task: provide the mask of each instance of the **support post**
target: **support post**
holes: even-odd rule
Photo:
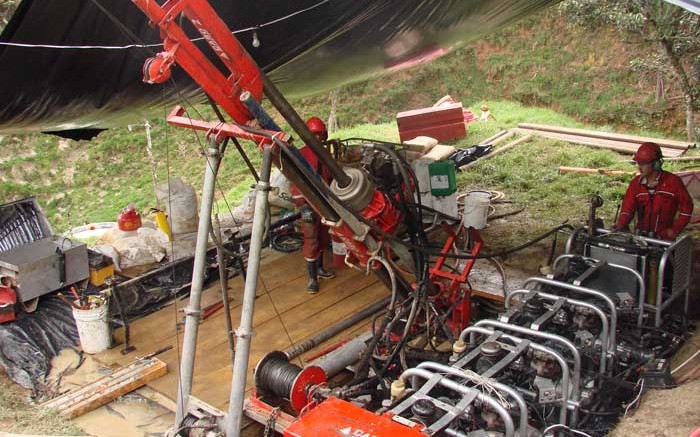
[[[192,384],[198,332],[201,312],[201,295],[203,286],[206,263],[208,237],[210,229],[212,208],[214,196],[216,178],[221,160],[222,153],[213,133],[210,137],[210,145],[206,154],[206,162],[195,253],[189,303],[185,311],[185,328],[179,378],[179,386],[176,410],[176,418],[175,429],[179,429],[187,413]]]
[[[237,340],[234,361],[228,413],[226,417],[226,437],[238,437],[240,433],[243,414],[244,400],[251,342],[253,334],[252,326],[260,259],[265,231],[266,219],[268,211],[268,199],[269,183],[272,161],[272,153],[271,146],[267,145],[263,151],[262,167],[259,181],[256,186],[256,193],[255,206],[243,300],[241,312],[240,326],[236,332]]]
[[[215,217],[217,228],[216,234],[217,236],[217,260],[219,267],[220,284],[223,309],[225,313],[224,318],[228,343],[230,353],[231,363],[233,366],[234,358],[234,352],[235,344],[233,338],[233,331],[230,310],[228,287],[228,272],[226,268],[226,259],[224,251],[221,229],[221,224],[217,213]]]

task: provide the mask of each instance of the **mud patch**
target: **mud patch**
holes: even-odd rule
[[[173,412],[159,403],[149,399],[149,389],[141,389],[122,397],[107,405],[86,414],[75,419],[74,422],[88,433],[96,437],[139,437],[162,436],[175,421],[175,416]]]

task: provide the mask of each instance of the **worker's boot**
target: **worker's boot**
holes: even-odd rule
[[[311,294],[318,293],[319,289],[318,279],[317,274],[317,261],[307,261],[307,265],[308,277],[309,277],[307,285],[307,292]]]
[[[322,251],[317,259],[317,275],[319,279],[330,279],[335,277],[336,276],[334,272],[329,270],[325,270],[323,267],[323,254]]]

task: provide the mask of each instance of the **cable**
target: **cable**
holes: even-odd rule
[[[675,368],[671,370],[671,374],[675,373],[677,371],[683,367],[691,361],[697,356],[700,354],[700,349],[698,349],[695,353],[685,360],[685,361]]]
[[[640,388],[638,393],[636,397],[629,403],[625,409],[624,416],[626,417],[629,412],[631,407],[633,407],[638,401],[640,399],[644,389],[644,385],[645,381],[643,377],[640,380]]]
[[[19,43],[15,42],[0,42],[0,46],[7,46],[29,48],[63,49],[68,50],[125,50],[135,48],[148,48],[163,47],[163,43],[143,44],[145,43],[122,45],[66,45],[44,44]],[[231,34],[235,35],[241,33],[257,30],[286,20],[298,15],[309,11],[331,1],[332,0],[322,0],[322,1],[304,9],[299,10],[282,17],[274,19],[262,24],[232,31]],[[118,19],[105,8],[95,0],[91,0],[94,5],[114,21]],[[188,39],[192,42],[204,41],[206,39],[203,37]],[[127,29],[120,21],[118,26]],[[135,40],[139,39],[132,33],[131,37]]]
[[[462,259],[486,259],[494,257],[502,256],[517,252],[535,244],[553,234],[563,229],[572,229],[572,226],[565,222],[541,235],[518,246],[495,253],[490,254],[472,255],[444,254],[439,251],[427,249],[421,246],[406,242],[395,236],[384,231],[355,211],[347,210],[357,219],[368,226],[375,232],[385,238],[393,241],[423,254],[435,256],[442,256],[447,258]],[[316,187],[325,193],[325,195],[342,205],[344,203],[326,185],[322,184]],[[286,143],[275,137],[271,139],[277,143],[288,158],[294,162],[298,161],[296,157],[288,151]]]
[[[579,431],[562,424],[555,424],[548,427],[544,430],[543,429],[542,435],[544,436],[549,432],[555,429],[559,429],[562,428],[575,434],[578,435],[585,437],[592,437],[591,435],[586,433],[582,431]]]

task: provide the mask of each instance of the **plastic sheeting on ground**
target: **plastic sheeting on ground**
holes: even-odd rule
[[[170,84],[159,86],[143,84],[141,73],[144,60],[160,50],[158,31],[148,26],[146,18],[129,0],[71,0],[53,1],[23,0],[0,37],[0,41],[29,45],[17,46],[0,45],[0,128],[1,132],[58,131],[71,138],[90,138],[99,129],[123,125],[163,111],[162,104],[180,103],[178,93],[191,98],[201,97],[192,81],[177,67],[174,74],[177,90]],[[378,72],[403,68],[432,59],[497,28],[557,2],[552,0],[311,0],[254,2],[239,0],[210,0],[213,6],[257,62],[289,96],[320,92]],[[184,26],[189,36],[199,36],[191,26]],[[259,48],[252,45],[254,31],[260,42]],[[143,43],[156,45],[146,48],[132,46]]]
[[[34,392],[41,391],[46,377],[50,371],[51,361],[62,349],[74,347],[78,344],[78,335],[77,330],[70,306],[57,298],[45,296],[41,298],[36,311],[32,313],[19,313],[17,319],[11,323],[0,324],[0,364],[13,381],[25,388],[30,389]]]

